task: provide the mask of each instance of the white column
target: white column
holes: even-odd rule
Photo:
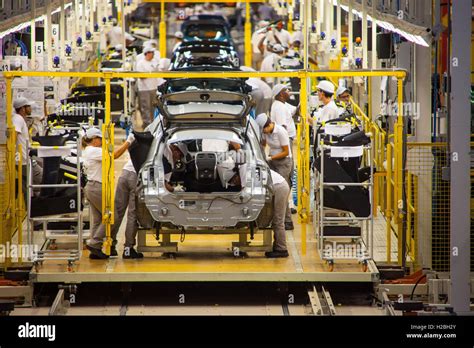
[[[46,52],[45,52],[47,59],[47,65],[48,71],[52,70],[52,59],[53,55],[52,48],[52,26],[51,11],[52,13],[51,4],[51,0],[46,0],[46,18],[44,24],[44,33]]]
[[[366,0],[362,0],[362,32],[361,37],[362,41],[363,55],[362,65],[363,69],[367,69],[368,65],[367,58],[368,60],[368,46],[367,25],[367,11]]]
[[[36,0],[32,0],[31,13],[32,11],[31,18],[32,16],[31,25],[31,40],[30,44],[31,60],[31,69],[34,70],[35,68],[36,60],[35,62],[36,56],[36,46],[35,48],[36,42],[36,29],[35,25],[36,11]]]
[[[348,13],[348,54],[351,59],[353,56],[353,15],[352,11],[353,7],[353,0],[349,0]]]
[[[339,53],[342,48],[341,43],[341,11],[340,0],[337,0],[337,23],[336,21],[337,27],[336,26],[337,35],[336,39],[337,41],[337,47],[339,51]]]

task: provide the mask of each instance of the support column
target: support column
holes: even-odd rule
[[[251,13],[250,5],[250,1],[246,0],[245,15],[244,35],[245,53],[245,66],[251,67],[252,65],[252,55],[251,30],[250,11]]]
[[[470,190],[465,188],[470,188],[470,123],[471,119],[470,100],[471,83],[470,79],[471,57],[471,32],[465,28],[470,28],[471,22],[471,1],[452,1],[452,55],[450,60],[451,68],[451,92],[450,127],[450,179],[451,183],[450,202],[450,228],[451,234],[450,238],[451,244],[450,269],[451,281],[449,302],[457,314],[467,314],[470,310]]]

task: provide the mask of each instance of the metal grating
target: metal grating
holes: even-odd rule
[[[447,145],[444,143],[420,144],[413,143],[408,145],[407,171],[410,178],[410,188],[408,197],[415,211],[410,221],[410,232],[413,239],[419,242],[422,238],[421,245],[425,244],[431,246],[431,266],[433,270],[440,272],[448,272],[450,268],[450,182],[443,179],[443,171],[448,165]],[[474,255],[474,229],[472,208],[471,204],[471,255]],[[471,171],[471,203],[474,198],[472,187],[473,176]],[[471,271],[474,271],[474,261],[471,257]]]

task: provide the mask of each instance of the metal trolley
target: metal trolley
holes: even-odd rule
[[[33,158],[29,157],[27,163],[27,229],[28,241],[31,246],[34,242],[35,222],[41,222],[41,230],[36,232],[43,232],[45,243],[42,249],[33,253],[32,260],[37,272],[43,262],[49,260],[62,260],[67,261],[67,271],[72,272],[74,263],[80,259],[83,246],[83,240],[88,237],[84,232],[82,208],[83,208],[81,189],[81,164],[80,160],[81,152],[81,136],[78,134],[74,144],[67,144],[63,146],[29,146],[28,151],[37,149],[39,158],[56,157],[61,157],[65,153],[75,151],[77,156],[75,169],[77,174],[75,178],[71,177],[73,183],[33,184],[32,175]],[[41,213],[34,212],[35,205],[31,196],[31,192],[35,189],[66,189],[69,188],[76,188],[76,191],[66,197],[61,197],[55,198],[64,201],[62,205],[66,204],[69,207],[63,211],[49,211]],[[58,249],[55,240],[59,238],[65,239],[75,245],[70,249]],[[67,225],[67,227],[53,228],[52,224]],[[59,206],[58,202],[52,202],[50,206]],[[79,130],[68,128],[63,128],[66,130]],[[46,200],[43,204],[47,204]]]
[[[351,125],[347,122],[338,122],[340,124],[326,125],[325,132],[317,135],[315,154],[319,161],[314,171],[315,203],[315,208],[313,216],[320,257],[327,262],[329,271],[333,271],[335,260],[357,260],[362,266],[363,272],[367,271],[369,262],[373,257],[373,216],[372,211],[374,166],[373,161],[373,149],[370,142],[364,145],[344,146],[333,141],[333,137],[340,137],[351,133]],[[367,180],[360,181],[348,180],[349,176],[341,181],[339,176],[331,172],[336,163],[347,162],[357,158],[363,159],[359,162],[364,164],[364,171],[366,175],[370,174]],[[351,204],[365,204],[365,212],[360,214],[337,204],[329,194],[336,191],[341,197],[349,191],[353,192],[359,190],[365,195],[367,201],[351,202]],[[354,198],[350,194],[346,197],[349,201]],[[359,170],[359,165],[354,169]]]

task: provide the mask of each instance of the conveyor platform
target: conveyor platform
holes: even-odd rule
[[[80,260],[75,264],[72,272],[68,272],[66,263],[47,261],[37,271],[33,269],[31,275],[31,281],[38,283],[54,282],[59,283],[105,282],[212,282],[218,281],[229,282],[376,282],[380,277],[374,262],[370,261],[366,273],[357,261],[337,262],[332,273],[318,254],[314,237],[308,235],[306,254],[302,255],[300,239],[300,226],[296,224],[296,230],[287,234],[288,246],[290,257],[283,259],[267,259],[262,252],[249,252],[247,258],[233,257],[231,243],[239,237],[235,235],[188,235],[183,243],[179,243],[179,252],[176,259],[165,258],[159,253],[145,253],[145,258],[140,260],[125,260],[121,258],[121,248],[119,247],[119,257],[106,260],[89,260],[88,251],[84,251]],[[152,236],[148,236],[147,244],[157,243]],[[255,243],[261,243],[261,235],[255,235]],[[173,241],[179,242],[180,236],[174,236]]]

